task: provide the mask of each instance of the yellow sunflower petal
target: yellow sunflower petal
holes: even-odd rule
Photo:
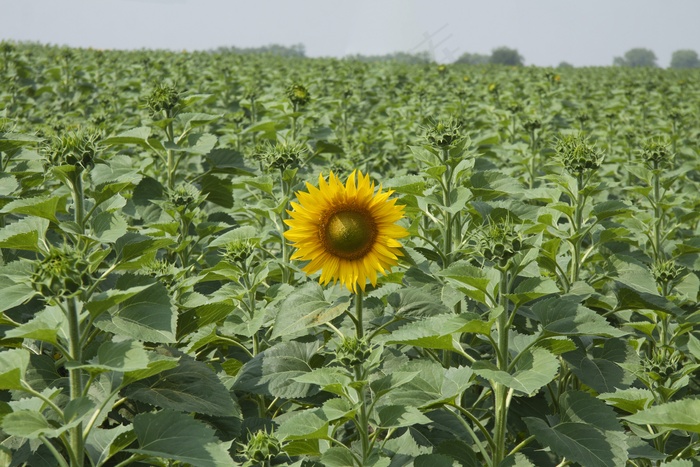
[[[383,274],[398,262],[398,257],[402,256],[401,243],[396,240],[408,236],[408,231],[395,223],[403,217],[404,206],[396,205],[396,199],[389,199],[393,190],[383,191],[381,185],[375,191],[375,185],[367,174],[355,169],[343,184],[332,171],[327,179],[320,173],[317,187],[309,183],[305,184],[308,191],[297,193],[297,202],[291,202],[292,210],[287,211],[290,217],[284,221],[289,228],[283,235],[296,249],[291,259],[308,261],[302,270],[309,275],[321,271],[319,281],[323,284],[339,282],[354,293],[358,287],[364,291],[368,280],[374,286],[377,282],[378,274]]]

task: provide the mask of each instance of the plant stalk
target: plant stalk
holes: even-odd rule
[[[69,340],[69,347],[71,360],[78,363],[82,362],[82,357],[81,336],[79,314],[75,297],[71,297],[67,302],[68,310]],[[74,454],[74,458],[71,463],[71,467],[82,467],[84,459],[84,444],[82,423],[69,430],[70,443],[71,449]],[[75,400],[83,396],[82,370],[77,368],[69,369],[70,396],[71,400]]]

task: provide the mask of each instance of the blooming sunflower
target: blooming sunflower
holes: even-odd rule
[[[291,258],[310,261],[302,270],[309,275],[321,269],[320,283],[326,284],[339,281],[351,291],[356,293],[358,285],[364,292],[367,279],[376,286],[377,273],[385,273],[388,268],[397,264],[398,256],[402,256],[401,245],[397,240],[408,235],[406,229],[395,224],[403,215],[403,206],[397,205],[395,199],[388,200],[393,191],[382,192],[381,185],[375,194],[375,184],[365,175],[358,171],[353,171],[344,186],[331,170],[328,182],[319,174],[319,188],[307,183],[307,192],[297,192],[298,203],[291,202],[293,211],[287,211],[291,218],[284,221],[291,228],[283,234],[298,249]]]

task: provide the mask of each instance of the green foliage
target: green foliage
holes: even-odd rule
[[[466,53],[457,64],[436,66],[425,53],[349,59],[305,59],[300,47],[196,52],[85,50],[0,42],[0,103],[0,388],[0,465],[20,466],[196,465],[440,466],[691,465],[698,457],[700,369],[700,166],[697,145],[700,84],[696,71],[634,67],[635,55],[624,56],[625,67],[541,69],[523,66],[517,50],[497,48],[490,57]],[[332,170],[342,179],[358,168],[405,206],[403,257],[360,296],[307,276],[283,236],[298,193]],[[512,67],[461,65],[488,61]]]
[[[626,51],[623,57],[615,57],[613,63],[615,66],[632,67],[657,67],[656,61],[657,59],[654,52],[648,49],[642,48],[634,48]]]
[[[489,63],[491,58],[489,55],[474,53],[465,52],[457,58],[457,59],[454,63],[458,64],[481,65],[485,65]]]
[[[522,66],[524,58],[518,53],[517,49],[513,49],[506,47],[501,47],[493,49],[489,59],[489,63],[499,65],[518,66]]]
[[[696,51],[692,50],[678,50],[673,52],[670,64],[670,68],[679,69],[696,68],[700,67],[700,60]]]

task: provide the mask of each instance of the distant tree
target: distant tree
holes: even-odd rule
[[[623,57],[615,57],[613,63],[615,66],[638,67],[657,67],[656,61],[657,59],[654,52],[648,49],[642,48],[633,48],[626,52]]]
[[[672,55],[670,66],[672,68],[700,68],[700,60],[696,51],[692,50],[676,50]]]
[[[516,49],[511,49],[507,47],[498,47],[500,48],[493,49],[489,62],[493,64],[497,64],[513,66],[523,66],[523,58]]]
[[[575,67],[571,64],[565,61],[561,61],[557,67],[557,68],[562,69],[568,69],[573,68]]]
[[[454,62],[457,63],[476,65],[483,65],[489,63],[491,58],[489,55],[474,53],[464,53]]]
[[[364,55],[360,54],[348,55],[344,58],[351,60],[366,62],[394,62],[410,64],[426,64],[432,62],[429,51],[422,51],[414,53],[404,52],[397,52],[381,55]]]

